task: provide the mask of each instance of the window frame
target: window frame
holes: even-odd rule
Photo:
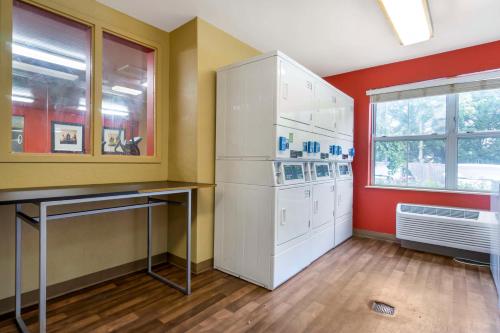
[[[445,130],[444,134],[407,135],[403,136],[376,136],[376,111],[377,103],[370,103],[371,126],[370,173],[370,187],[390,188],[427,191],[450,192],[469,192],[481,194],[485,194],[492,193],[489,191],[466,189],[462,189],[458,188],[458,140],[472,138],[500,138],[500,130],[494,131],[483,131],[459,133],[458,129],[459,109],[459,93],[446,94],[446,111]],[[432,140],[436,140],[440,139],[445,141],[445,185],[443,188],[435,187],[424,187],[378,184],[375,181],[375,148],[377,142],[401,142],[425,140]]]
[[[113,25],[113,19],[122,19],[119,15],[110,19],[106,19],[87,15],[75,9],[71,9],[61,4],[54,3],[49,4],[35,0],[19,0],[25,3],[85,25],[90,28],[91,41],[90,102],[89,108],[91,129],[90,150],[88,154],[53,153],[32,153],[28,152],[16,153],[11,150],[11,130],[12,104],[9,100],[0,101],[0,105],[4,111],[0,113],[0,130],[4,131],[4,136],[0,143],[0,163],[109,163],[158,164],[162,163],[163,140],[159,140],[163,135],[162,131],[167,131],[169,127],[159,126],[165,122],[163,114],[167,110],[168,100],[164,100],[157,92],[161,90],[162,81],[159,75],[163,73],[163,49],[169,46],[156,39],[155,29],[141,26],[138,30],[133,32]],[[154,155],[148,156],[108,155],[101,153],[102,128],[101,111],[100,113],[102,94],[102,60],[103,38],[104,32],[109,33],[154,50],[155,63],[154,68]],[[1,1],[0,8],[0,28],[2,32],[0,39],[0,45],[12,45],[12,27],[13,1],[9,1]],[[6,73],[0,84],[1,89],[7,88],[9,96],[12,92],[12,53],[10,47],[5,47],[0,50],[0,69]]]

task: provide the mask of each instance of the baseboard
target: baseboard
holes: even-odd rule
[[[355,236],[365,238],[370,238],[387,241],[398,243],[399,243],[399,241],[394,234],[384,233],[366,230],[360,229],[354,229],[353,234]]]
[[[213,267],[213,258],[206,260],[199,263],[191,263],[191,271],[195,274],[199,274],[206,271],[211,270]],[[186,266],[186,261],[185,259],[170,253],[167,254],[167,259],[169,263],[180,268],[184,269]]]
[[[106,281],[138,271],[143,270],[147,267],[147,258],[107,269],[97,272],[52,285],[47,287],[47,295],[48,299],[54,298],[66,294]],[[184,269],[186,260],[169,253],[164,253],[153,256],[152,261],[153,265],[161,264],[167,262]],[[11,296],[0,300],[0,316],[14,311],[15,301],[15,297]],[[22,302],[24,308],[38,303],[38,290],[34,290],[22,294]],[[213,267],[213,258],[199,263],[192,263],[192,272],[195,274],[209,270]]]

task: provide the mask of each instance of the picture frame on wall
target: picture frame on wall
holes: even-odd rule
[[[123,144],[125,141],[125,129],[108,127],[103,127],[102,138],[103,143],[102,148],[102,154],[123,154],[123,151],[119,150],[120,140]]]
[[[84,125],[77,123],[71,123],[52,121],[51,124],[51,149],[53,153],[84,153]]]

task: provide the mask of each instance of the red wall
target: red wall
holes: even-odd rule
[[[17,106],[13,108],[13,115],[20,116],[24,116],[24,151],[34,153],[47,153],[51,152],[51,121],[71,123],[84,124],[84,129],[85,153],[91,152],[90,141],[91,135],[89,126],[90,118],[87,113],[74,112],[67,110],[59,112],[45,111],[40,109]],[[117,117],[113,120],[105,118],[104,123],[104,127],[119,128],[125,128],[125,138],[130,139],[134,136],[138,136],[138,123]],[[148,143],[148,152],[154,148],[154,141],[151,149]],[[134,128],[134,133],[131,132]]]
[[[335,86],[354,98],[354,144],[356,151],[356,157],[353,165],[354,175],[354,228],[393,234],[395,233],[395,207],[398,202],[430,204],[482,209],[489,209],[490,198],[486,195],[473,195],[449,193],[365,188],[369,183],[370,165],[370,139],[371,135],[369,97],[365,95],[367,90],[384,87],[458,75],[500,68],[500,41],[489,43],[443,53],[355,71],[324,78]]]

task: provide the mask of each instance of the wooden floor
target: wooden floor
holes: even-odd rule
[[[291,280],[272,292],[217,271],[204,273],[193,278],[193,295],[186,296],[141,273],[136,273],[52,300],[48,305],[48,332],[225,332],[381,332],[385,333],[400,332],[449,332],[500,333],[500,316],[496,308],[496,295],[488,269],[465,266],[454,262],[448,258],[402,249],[397,244],[367,239],[354,238],[325,255]],[[370,300],[380,300],[396,307],[395,317],[389,317],[371,312]],[[159,273],[180,280],[184,272],[172,267],[159,267]],[[36,308],[25,312],[24,317],[31,330],[36,331]],[[0,332],[17,332],[13,319],[6,319],[0,322]]]

